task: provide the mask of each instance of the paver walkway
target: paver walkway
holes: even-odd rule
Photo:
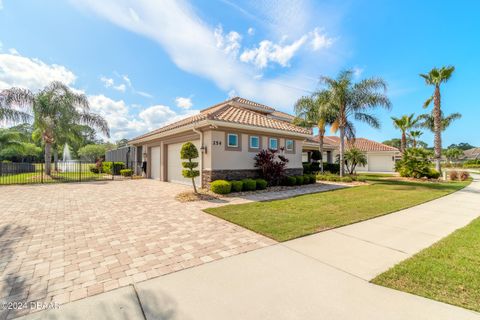
[[[23,320],[84,319],[170,319],[220,319],[246,320],[263,319],[350,319],[354,320],[389,319],[433,319],[437,320],[480,319],[479,313],[368,283],[368,279],[460,227],[480,215],[480,182],[477,175],[476,180],[468,187],[456,193],[416,207],[364,222],[275,245],[153,279],[128,287],[66,305],[61,309],[32,315]]]
[[[198,204],[181,204],[173,198],[177,193],[191,189],[185,186],[150,180],[133,180],[127,181],[24,186],[6,186],[0,188],[0,301],[23,301],[47,303],[52,301],[61,304],[90,296],[225,257],[271,245],[274,241],[208,214],[201,211]],[[17,316],[29,310],[19,311],[0,311],[0,319]]]

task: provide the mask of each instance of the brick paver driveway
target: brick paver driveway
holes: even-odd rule
[[[186,204],[177,202],[173,197],[180,192],[188,189],[184,186],[149,180],[131,180],[114,182],[0,187],[0,271],[2,275],[0,286],[0,301],[32,301],[64,303],[100,293],[186,268],[272,244],[271,240],[202,212],[200,208],[208,204]],[[9,318],[28,312],[24,310],[8,313]],[[0,310],[0,319],[7,316],[7,312]]]

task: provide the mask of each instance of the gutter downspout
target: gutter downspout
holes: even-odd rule
[[[201,148],[200,153],[201,151],[200,162],[200,176],[201,188],[203,188],[203,178],[204,160],[204,153],[205,149],[204,142],[204,136],[203,131],[198,130],[196,127],[193,127],[192,130],[200,135],[201,144]]]

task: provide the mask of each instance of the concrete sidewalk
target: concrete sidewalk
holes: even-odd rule
[[[467,310],[402,292],[374,285],[368,282],[374,276],[431,244],[480,215],[480,182],[477,175],[474,182],[468,187],[456,193],[416,207],[364,222],[298,239],[199,266],[140,283],[132,286],[68,304],[56,310],[31,314],[23,319],[229,319],[412,319],[480,319],[480,314]]]

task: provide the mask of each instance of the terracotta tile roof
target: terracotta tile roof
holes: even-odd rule
[[[292,124],[288,122],[275,119],[250,110],[234,106],[229,105],[216,112],[209,115],[209,119],[228,122],[254,126],[258,127],[281,130],[304,134],[310,134],[309,130]]]
[[[274,129],[303,134],[312,134],[309,130],[278,119],[272,118],[266,115],[272,113],[270,110],[276,111],[273,108],[241,98],[236,97],[200,111],[200,113],[168,125],[132,139],[136,140],[156,134],[161,133],[195,123],[204,120],[212,120],[254,126],[262,128]],[[241,105],[248,105],[255,108],[259,108],[263,111],[255,111]],[[239,102],[240,104],[234,103]]]
[[[355,141],[354,146],[360,150],[364,152],[389,151],[400,151],[396,148],[378,142],[363,138],[356,138]],[[336,136],[324,136],[324,142],[331,145],[338,146],[340,145],[340,138]],[[346,148],[349,149],[349,144],[345,143]],[[318,135],[314,139],[318,142]]]

